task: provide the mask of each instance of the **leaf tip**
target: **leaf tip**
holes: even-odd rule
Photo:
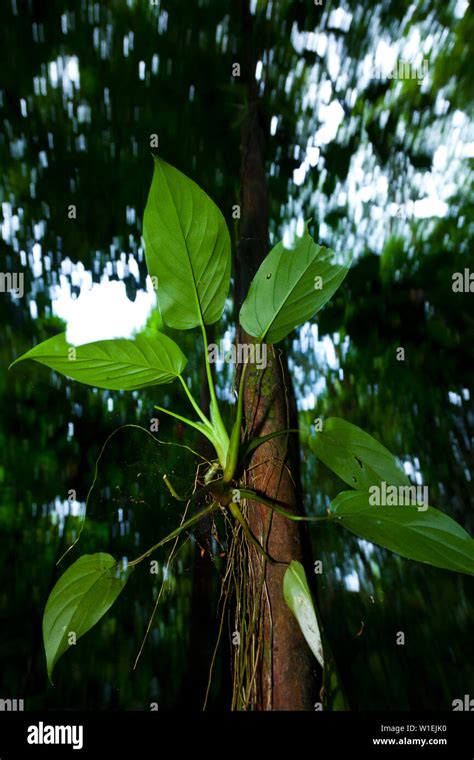
[[[8,367],[8,371],[15,365],[19,362],[26,358],[28,358],[27,355],[28,354],[23,354],[19,356],[12,362],[10,364]]]
[[[54,669],[56,663],[55,659],[51,659],[48,653],[46,646],[46,642],[44,639],[44,647],[46,662],[47,678],[50,684],[54,687],[54,683],[52,678]]]

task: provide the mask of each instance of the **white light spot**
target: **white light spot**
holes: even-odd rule
[[[152,287],[146,291],[139,290],[133,303],[126,295],[125,283],[103,279],[101,283],[90,284],[90,273],[84,272],[81,290],[78,298],[72,299],[69,280],[62,274],[60,287],[52,288],[52,313],[67,322],[67,340],[75,345],[95,341],[123,337],[129,338],[145,327],[148,318],[156,303],[156,295]]]

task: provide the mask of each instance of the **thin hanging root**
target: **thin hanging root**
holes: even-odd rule
[[[126,428],[131,428],[139,430],[146,433],[155,443],[168,446],[176,446],[186,449],[196,456],[203,460],[201,464],[206,464],[211,465],[211,463],[200,454],[185,444],[180,444],[173,442],[163,441],[155,437],[147,428],[133,423],[127,423],[120,426],[110,433],[103,445],[96,460],[95,465],[94,477],[86,497],[85,508],[78,535],[74,541],[65,551],[58,560],[56,565],[59,565],[66,556],[74,547],[79,541],[85,524],[90,496],[95,486],[98,476],[98,469],[99,463],[110,440],[119,432]]]
[[[150,631],[152,626],[155,615],[167,581],[163,577],[163,580],[150,618],[148,624],[142,643],[134,664],[134,670],[136,669]],[[176,555],[179,539],[179,535],[177,535],[166,564],[166,569],[169,570],[171,563]],[[196,470],[194,483],[193,496],[197,491],[199,472],[200,468],[209,464],[208,460],[205,460],[198,464]],[[182,517],[180,526],[182,526],[186,520],[187,511],[191,500],[189,499]],[[166,473],[163,477],[165,484],[169,487],[167,482],[167,477]],[[187,539],[181,544],[180,550],[183,547]]]
[[[206,697],[205,709],[212,679],[212,667],[215,661],[217,649],[221,640],[225,616],[231,612],[229,605],[231,597],[235,597],[235,607],[233,611],[232,657],[232,710],[247,710],[256,704],[258,687],[257,680],[258,664],[262,655],[263,640],[262,619],[260,615],[260,606],[265,594],[264,574],[260,575],[258,583],[254,573],[254,565],[250,560],[253,544],[245,538],[244,526],[236,517],[232,518],[232,511],[228,509],[223,512],[229,547],[225,571],[221,584],[221,592],[219,601],[220,617],[219,633],[212,658]],[[236,643],[233,638],[237,631],[240,637]],[[263,558],[264,565],[267,558]]]
[[[251,531],[237,504],[233,502],[230,502],[229,509],[234,518],[239,522],[247,539],[259,552],[266,560],[272,564],[279,564],[277,560],[273,559],[264,549]]]
[[[233,564],[233,549],[232,545],[230,551],[227,556],[227,565],[225,574],[222,579],[220,595],[218,603],[218,608],[222,603],[222,610],[220,616],[220,620],[217,637],[214,648],[209,669],[207,686],[202,711],[206,710],[212,683],[213,671],[222,635],[225,617],[230,597],[232,592],[229,577],[230,569]]]
[[[147,639],[153,624],[153,621],[158,608],[159,603],[164,592],[165,587],[168,582],[166,578],[171,564],[178,552],[177,547],[179,540],[179,535],[175,539],[175,540],[167,561],[165,567],[165,571],[161,586],[154,605],[142,642],[134,663],[133,669],[137,669],[138,662],[141,656]],[[188,504],[182,518],[182,523],[185,520]],[[182,549],[188,539],[186,539],[181,545],[180,549]]]
[[[233,524],[233,536],[228,577],[228,581],[233,587],[236,599],[235,618],[235,630],[240,631],[240,644],[234,648],[232,710],[247,710],[257,703],[259,690],[257,679],[258,664],[262,655],[263,641],[263,619],[260,609],[266,595],[265,573],[260,573],[258,581],[255,575],[255,566],[250,557],[253,552],[252,545],[247,541],[241,524],[237,520]],[[263,559],[264,567],[267,561]]]

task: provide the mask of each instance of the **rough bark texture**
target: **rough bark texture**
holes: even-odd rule
[[[252,548],[251,555],[256,592],[263,585],[260,622],[264,644],[257,671],[257,689],[253,708],[261,710],[312,710],[316,698],[315,661],[283,597],[283,578],[286,566],[263,563],[261,556]],[[248,107],[241,134],[241,215],[236,273],[237,301],[240,306],[251,280],[267,252],[268,242],[268,205],[264,158],[264,134],[255,79],[255,58],[252,47],[252,22],[246,0],[242,0],[242,14],[246,44],[246,76]],[[245,416],[250,436],[263,435],[289,427],[291,417],[292,389],[287,376],[284,356],[278,347],[268,347],[266,370],[257,370],[254,364],[248,367],[245,388]],[[256,450],[246,474],[247,483],[266,496],[286,503],[295,512],[299,511],[298,475],[293,463],[297,461],[298,440],[282,436],[261,446]],[[303,560],[304,533],[299,524],[278,516],[262,505],[250,502],[247,506],[249,523],[253,533],[266,547],[270,555],[280,561]],[[251,338],[241,332],[237,340],[251,342]],[[297,455],[289,458],[288,451]]]

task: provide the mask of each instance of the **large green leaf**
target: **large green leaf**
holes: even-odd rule
[[[130,571],[126,573],[118,569],[116,560],[106,552],[81,556],[60,578],[50,593],[43,616],[43,636],[46,655],[48,676],[50,680],[56,662],[69,647],[73,641],[77,640],[91,629],[110,608],[124,587]]]
[[[68,344],[64,332],[39,344],[17,359],[11,366],[24,359],[32,359],[82,383],[112,390],[133,390],[152,385],[168,383],[180,375],[186,364],[186,359],[178,345],[164,334],[156,332],[152,335],[138,335],[133,340],[119,339],[99,341],[75,347]]]
[[[393,455],[383,446],[371,436],[358,427],[339,418],[326,418],[323,424],[323,429],[310,437],[308,442],[310,447],[319,459],[342,479],[347,484],[358,490],[366,490],[373,485],[379,485],[383,481],[391,485],[409,485],[410,481],[398,465]]]
[[[221,212],[205,192],[193,181],[161,159],[155,157],[154,174],[144,214],[143,231],[147,264],[150,276],[157,277],[159,306],[164,323],[176,329],[189,329],[202,324],[211,324],[219,320],[222,315],[230,283],[231,248],[228,230]]]
[[[336,263],[336,254],[330,249],[316,244],[307,230],[302,238],[296,238],[292,248],[287,250],[281,241],[271,250],[261,265],[250,286],[249,291],[240,311],[240,324],[247,333],[270,344],[277,343],[287,336],[292,330],[314,316],[332,296],[344,279],[348,271],[348,264]]]
[[[415,506],[372,506],[369,502],[369,493],[358,491],[341,492],[332,503],[331,511],[337,521],[351,532],[374,543],[378,544],[407,558],[442,568],[474,575],[474,541],[462,527],[447,515],[431,507],[421,511]]]
[[[324,669],[324,655],[321,634],[315,609],[303,566],[298,561],[291,561],[284,575],[283,588],[283,593],[286,603],[298,622],[300,628],[308,644],[319,663]]]

